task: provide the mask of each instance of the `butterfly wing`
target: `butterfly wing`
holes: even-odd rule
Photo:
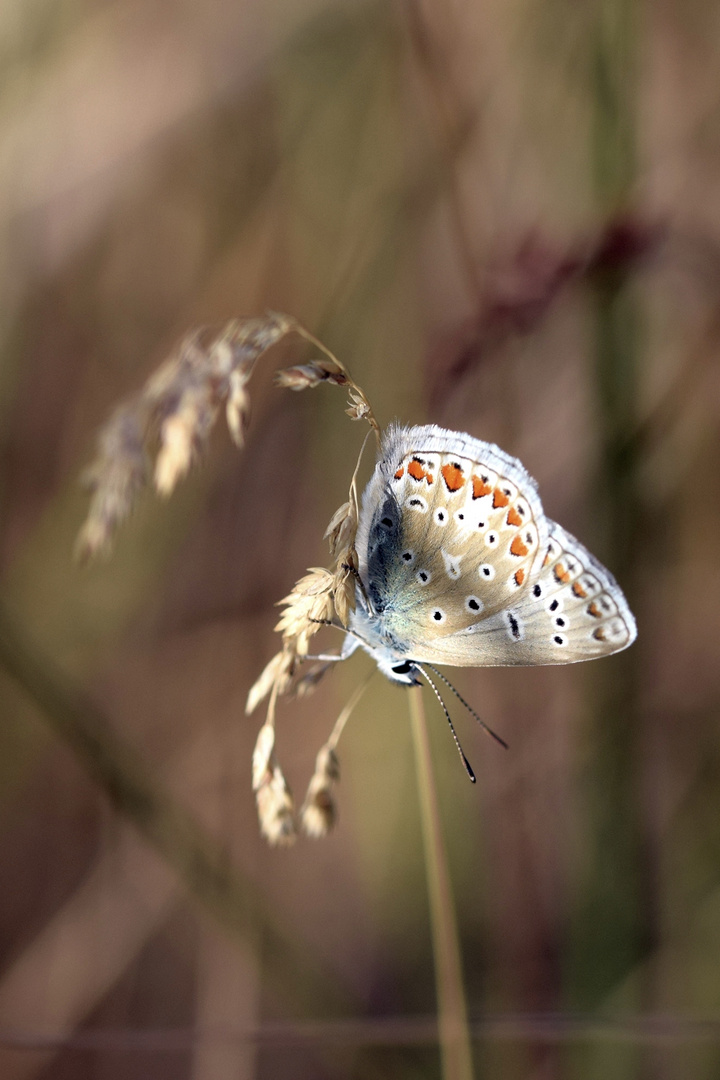
[[[575,539],[545,517],[536,486],[520,462],[493,446],[462,434],[429,426],[391,429],[384,441],[380,460],[364,497],[358,533],[360,572],[376,613],[362,628],[369,644],[416,660],[463,666],[494,666],[566,663],[606,655],[626,647],[635,638],[635,623],[622,593],[610,574]]]
[[[511,598],[506,609],[435,641],[416,659],[459,666],[500,666],[565,664],[607,656],[627,648],[636,639],[636,623],[622,592],[610,573],[572,536],[554,522],[548,520],[549,540],[543,564],[517,597]]]

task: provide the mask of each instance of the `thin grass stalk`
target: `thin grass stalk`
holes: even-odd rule
[[[445,849],[442,837],[424,708],[420,686],[409,690],[410,713],[416,764],[421,821],[428,888],[436,983],[439,1041],[443,1080],[473,1080],[471,1044],[461,960],[461,952]]]

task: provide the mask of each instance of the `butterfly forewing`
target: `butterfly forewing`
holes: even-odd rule
[[[457,454],[417,453],[404,457],[393,474],[391,486],[401,512],[400,549],[391,605],[418,625],[418,634],[437,636],[463,630],[506,606],[528,579],[539,552],[539,532],[528,500],[519,493],[518,485],[483,462],[478,463]]]

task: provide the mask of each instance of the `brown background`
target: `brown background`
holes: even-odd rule
[[[619,0],[362,3],[7,0],[0,13],[0,339],[0,462],[2,598],[12,624],[40,659],[27,682],[52,681],[45,709],[0,673],[0,1075],[6,1080],[436,1077],[433,967],[412,750],[404,692],[376,679],[341,742],[340,826],[328,840],[274,852],[259,841],[249,777],[257,720],[243,715],[246,691],[274,649],[274,605],[306,568],[327,561],[323,528],[345,495],[363,432],[343,415],[341,392],[326,387],[301,396],[272,390],[269,367],[251,385],[255,415],[242,456],[219,427],[201,466],[166,505],[148,497],[122,533],[112,561],[77,568],[71,549],[87,503],[78,483],[99,425],[120,398],[136,390],[189,326],[274,309],[295,314],[341,356],[369,396],[381,421],[436,422],[501,444],[537,477],[546,509],[613,568],[638,615],[639,641],[628,654],[582,668],[458,672],[457,686],[512,746],[504,754],[459,713],[457,726],[481,782],[468,785],[441,715],[428,700],[441,807],[459,922],[478,1077],[711,1079],[720,1075],[720,757],[718,694],[720,476],[717,434],[720,253],[718,9],[709,2],[634,4]],[[122,791],[113,807],[59,731],[53,697],[58,671],[84,693],[158,786],[201,823],[237,876],[233,911],[219,919],[202,865],[177,875],[171,834],[163,858],[138,835]],[[320,744],[370,661],[357,656],[309,698],[280,706],[277,747],[291,786],[301,794]]]

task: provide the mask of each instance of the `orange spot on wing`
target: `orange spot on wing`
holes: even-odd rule
[[[509,502],[509,497],[499,488],[495,488],[494,492],[493,505],[494,508],[499,508],[507,506]]]
[[[514,575],[514,579],[517,586],[521,586],[525,578],[525,571],[521,568],[516,571]]]
[[[507,524],[516,527],[522,525],[522,519],[520,515],[514,507],[508,511],[506,520]]]
[[[447,464],[441,468],[441,474],[449,491],[454,492],[458,490],[464,485],[465,481],[464,475],[462,469],[453,464]]]
[[[529,550],[520,537],[516,536],[513,540],[510,547],[511,554],[520,557],[527,555]]]
[[[564,584],[568,583],[570,579],[570,575],[564,567],[562,563],[558,563],[554,569],[554,574],[557,581]]]
[[[594,638],[600,641],[606,640],[606,635],[604,629],[601,627],[599,627],[594,631],[593,636]]]
[[[479,477],[473,475],[472,479],[473,489],[473,500],[490,494],[492,490],[489,484],[488,484]]]
[[[394,475],[395,480],[396,479],[400,479],[404,474],[404,469],[401,465]]]
[[[577,581],[573,583],[572,590],[575,596],[579,598],[584,598],[587,596],[587,592],[580,583],[581,582]]]
[[[419,482],[425,479],[429,485],[433,483],[433,475],[427,470],[419,459],[413,458],[407,469],[409,475],[414,479]]]
[[[597,605],[593,600],[586,610],[588,614],[596,618],[601,618],[601,612]]]

